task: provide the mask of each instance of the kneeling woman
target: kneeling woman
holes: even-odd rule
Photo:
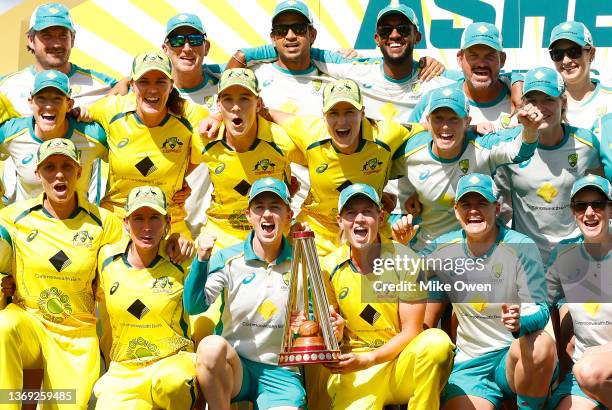
[[[130,236],[115,244],[102,248],[99,257],[99,284],[97,295],[104,330],[101,343],[102,351],[106,353],[110,349],[110,365],[107,372],[95,385],[94,392],[97,397],[97,409],[137,408],[191,409],[196,396],[194,346],[188,335],[187,316],[182,307],[183,284],[186,276],[186,269],[173,263],[160,245],[171,227],[165,195],[158,187],[144,186],[132,189],[128,197],[124,225]]]
[[[333,374],[327,383],[333,409],[380,409],[387,404],[409,403],[413,409],[438,409],[440,393],[452,366],[452,343],[446,334],[438,329],[423,330],[426,294],[420,291],[417,280],[418,271],[398,266],[393,269],[383,269],[379,261],[406,257],[418,263],[418,256],[405,246],[385,239],[379,232],[384,222],[380,199],[372,185],[354,184],[341,191],[338,206],[339,214],[337,218],[342,237],[348,242],[322,260],[323,273],[329,275],[340,314],[346,321],[344,336],[348,341],[349,353],[343,354],[339,363],[328,366]],[[387,293],[379,287],[386,285],[403,284],[407,290]]]

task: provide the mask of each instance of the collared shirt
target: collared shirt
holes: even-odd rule
[[[590,129],[602,117],[606,114],[612,112],[612,87],[605,86],[598,80],[591,80],[595,84],[595,88],[591,95],[583,101],[577,102],[570,104],[568,103],[566,115],[568,123],[576,127]],[[596,129],[594,134],[598,134]]]
[[[453,208],[456,187],[459,179],[464,175],[476,172],[492,175],[500,165],[524,161],[532,156],[537,144],[527,144],[522,140],[520,128],[480,136],[468,130],[461,153],[455,159],[442,159],[433,152],[433,140],[430,132],[423,132],[410,139],[399,149],[393,160],[392,177],[405,176],[399,180],[400,192],[400,204],[416,192],[423,207],[419,230],[412,243],[413,249],[420,250],[435,238],[443,234],[459,227]]]
[[[19,201],[35,197],[42,193],[42,186],[35,175],[36,167],[36,154],[43,141],[36,136],[34,118],[31,116],[12,119],[0,126],[0,153],[11,156],[17,172],[17,181],[14,200]],[[108,148],[105,130],[96,122],[88,123],[77,121],[72,118],[68,118],[68,128],[63,137],[71,140],[81,153],[82,174],[77,183],[77,192],[88,192],[88,199],[94,203],[99,203],[101,190],[100,182],[93,174],[97,174],[98,158],[106,160],[108,155]]]
[[[49,329],[66,334],[82,330],[95,332],[96,319],[92,286],[96,275],[98,251],[102,246],[119,240],[122,233],[122,223],[112,214],[95,206],[79,195],[77,208],[67,219],[59,220],[52,216],[43,206],[44,193],[35,198],[13,204],[0,211],[0,221],[11,235],[14,255],[12,273],[15,277],[16,289],[13,302],[39,320]]]
[[[194,137],[192,124],[196,122],[195,118],[203,118],[208,114],[204,108],[188,102],[185,107],[186,113],[184,118],[168,112],[165,118],[158,126],[150,128],[143,124],[137,113],[134,94],[123,96],[112,96],[104,98],[91,106],[89,110],[94,119],[99,122],[107,133],[109,152],[109,187],[101,205],[108,209],[114,209],[120,216],[130,190],[138,186],[151,185],[159,187],[164,193],[169,202],[169,212],[174,223],[185,218],[185,210],[171,201],[174,194],[181,189],[190,158],[201,151],[202,143],[199,136]]]
[[[605,177],[612,182],[612,113],[611,113],[604,116],[598,120],[596,125],[594,128],[599,134],[595,145],[599,146],[600,158],[604,171]]]
[[[531,159],[521,163],[505,165],[497,170],[498,178],[504,182],[500,185],[508,188],[510,193],[504,195],[512,198],[513,218],[513,229],[527,235],[535,241],[539,248],[544,261],[547,262],[552,250],[563,238],[578,236],[579,232],[569,205],[571,188],[576,180],[587,174],[589,170],[596,169],[601,166],[596,135],[587,130],[564,124],[564,134],[560,143],[551,147],[539,144]]]
[[[321,264],[322,272],[331,283],[335,300],[340,310],[339,312],[346,321],[345,327],[352,351],[370,351],[383,345],[402,330],[398,312],[400,302],[418,302],[426,300],[428,294],[420,289],[418,282],[421,270],[419,256],[408,247],[396,242],[391,241],[381,236],[381,249],[379,261],[394,260],[393,268],[375,263],[374,272],[366,274],[359,273],[351,261],[350,245],[344,244],[338,249],[324,258]]]
[[[458,318],[456,363],[480,356],[509,346],[514,339],[544,328],[549,318],[549,311],[546,302],[546,287],[544,269],[540,255],[532,240],[526,236],[503,226],[499,226],[499,233],[491,249],[483,256],[476,258],[471,256],[467,248],[465,232],[461,229],[447,233],[436,239],[423,253],[427,256],[425,266],[429,274],[429,297],[435,301],[451,302]],[[520,305],[520,332],[512,333],[501,323],[502,303]],[[449,289],[439,287],[447,285]]]
[[[575,363],[581,357],[586,349],[590,347],[603,345],[612,341],[612,303],[608,303],[612,297],[612,251],[600,259],[596,259],[588,253],[584,246],[584,236],[578,237],[561,241],[551,255],[551,262],[547,272],[548,290],[552,303],[562,304],[566,303],[573,322],[573,328],[576,339],[575,347],[572,357]]]
[[[276,260],[270,263],[259,258],[251,247],[254,234],[252,231],[245,241],[215,253],[209,261],[201,262],[195,257],[185,287],[185,305],[188,311],[193,314],[207,310],[220,295],[222,299],[222,310],[221,319],[214,332],[224,337],[240,356],[252,361],[277,365],[283,336],[289,291],[289,280],[291,268],[292,248],[284,237],[280,253]]]
[[[75,101],[75,106],[88,106],[102,97],[118,82],[115,79],[93,70],[83,68],[71,62],[71,70],[67,75],[69,79],[72,92],[71,96]],[[28,99],[32,90],[36,73],[34,64],[21,70],[3,77],[0,81],[0,92],[6,95],[20,115],[25,116],[32,115]]]
[[[111,360],[124,363],[139,363],[155,361],[183,350],[193,352],[193,343],[189,338],[188,317],[183,307],[183,284],[187,275],[185,267],[173,263],[166,254],[164,241],[160,246],[159,253],[145,269],[132,267],[128,260],[129,237],[117,243],[103,247],[100,251],[98,259],[99,285],[97,292],[97,299],[105,332],[101,344],[105,356]]]
[[[392,158],[401,144],[423,129],[420,125],[406,127],[391,121],[381,121],[377,122],[364,119],[361,124],[361,138],[355,153],[349,154],[340,153],[333,144],[324,119],[317,117],[296,117],[288,119],[281,124],[303,153],[307,161],[311,185],[299,218],[306,221],[311,218],[335,231],[339,230],[336,221],[338,198],[343,188],[355,183],[362,183],[371,185],[381,194],[389,178]]]
[[[246,231],[251,231],[251,226],[246,219],[245,212],[247,206],[249,189],[256,180],[267,177],[272,177],[289,183],[291,174],[289,166],[291,162],[303,164],[304,160],[302,153],[281,127],[258,116],[257,121],[257,136],[252,146],[246,152],[238,152],[228,145],[225,138],[225,128],[222,124],[216,139],[211,141],[199,152],[192,154],[192,162],[205,162],[209,171],[213,187],[213,194],[210,207],[207,212],[208,217],[221,226],[228,226],[235,229]]]

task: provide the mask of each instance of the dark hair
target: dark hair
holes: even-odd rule
[[[184,106],[186,101],[185,99],[181,97],[179,91],[173,86],[169,96],[166,105],[169,110],[175,114],[182,117],[185,116],[184,110]]]

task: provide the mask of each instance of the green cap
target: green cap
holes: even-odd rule
[[[33,96],[42,90],[46,88],[51,87],[57,89],[70,98],[71,92],[69,81],[68,77],[64,73],[54,70],[46,70],[44,71],[38,72],[35,76],[33,87],[31,91],[31,95]]]
[[[336,104],[340,102],[345,102],[349,103],[359,110],[363,109],[363,102],[359,86],[355,81],[347,79],[343,79],[327,83],[324,88],[323,93],[323,111],[324,113],[331,109]]]
[[[296,12],[302,15],[312,24],[313,20],[308,7],[304,2],[297,0],[285,0],[278,4],[273,11],[272,22],[281,14],[285,12]]]
[[[172,79],[172,66],[170,60],[166,54],[159,50],[155,50],[137,55],[133,61],[131,72],[131,78],[136,81],[148,72],[156,70],[165,74],[168,78]]]
[[[549,47],[550,48],[555,41],[562,39],[566,39],[575,43],[583,47],[587,45],[594,45],[591,33],[583,23],[572,21],[566,21],[554,27],[551,33]]]
[[[481,194],[488,202],[493,203],[496,201],[496,197],[493,180],[491,176],[478,173],[472,173],[464,176],[459,179],[457,186],[455,198],[455,204],[467,193],[474,192]]]
[[[248,204],[250,204],[255,197],[262,193],[266,192],[270,192],[277,195],[284,202],[288,205],[290,204],[290,196],[289,191],[287,185],[283,182],[275,178],[269,177],[259,179],[254,182],[249,191]]]
[[[590,174],[575,181],[571,189],[570,200],[582,189],[588,187],[594,188],[601,191],[608,199],[612,201],[612,187],[611,183],[607,179],[600,176]]]
[[[50,4],[39,5],[34,11],[30,19],[29,28],[36,31],[40,31],[46,28],[56,26],[64,27],[72,32],[76,32],[68,10],[65,6],[59,3],[48,3]]]
[[[126,217],[127,217],[140,208],[147,207],[156,211],[163,215],[167,215],[167,205],[166,198],[163,192],[159,187],[151,186],[142,186],[131,189],[125,206],[126,212]]]
[[[469,104],[462,90],[456,87],[447,87],[443,88],[439,88],[432,91],[429,100],[427,112],[429,116],[435,110],[439,108],[446,107],[451,109],[461,118],[466,118],[469,114]]]
[[[492,24],[484,22],[477,22],[471,24],[464,29],[461,40],[461,49],[464,50],[474,45],[482,44],[490,47],[498,51],[503,51],[501,35],[497,27]]]
[[[226,89],[232,86],[237,85],[247,89],[252,92],[256,96],[258,96],[258,82],[257,78],[252,70],[245,68],[234,68],[224,71],[218,84],[218,94],[219,94]]]
[[[387,15],[392,14],[399,14],[404,16],[419,30],[419,25],[417,17],[414,11],[409,7],[401,3],[397,0],[391,0],[389,5],[383,8],[378,14],[376,19],[377,25],[382,18]]]
[[[358,183],[347,186],[340,193],[338,204],[338,211],[340,213],[350,199],[358,195],[363,196],[371,200],[379,208],[381,208],[381,201],[379,196],[375,189],[371,185],[365,184]]]
[[[206,34],[202,23],[200,19],[197,15],[193,14],[186,13],[182,13],[172,17],[172,18],[168,20],[166,27],[166,36],[168,36],[171,32],[177,28],[186,26],[191,27],[197,30],[202,34]]]
[[[524,77],[523,96],[524,96],[531,91],[540,91],[552,97],[558,97],[563,94],[565,87],[563,79],[559,73],[555,70],[547,67],[537,67],[527,72]]]
[[[76,148],[74,144],[70,139],[64,138],[53,138],[55,139],[48,140],[42,143],[39,147],[37,153],[37,167],[47,158],[53,155],[63,155],[68,157],[78,164],[80,165],[80,152]]]

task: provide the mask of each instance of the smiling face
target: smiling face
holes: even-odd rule
[[[209,53],[210,43],[207,39],[201,46],[193,46],[186,40],[183,46],[176,47],[172,47],[168,41],[165,41],[162,47],[164,51],[169,57],[172,63],[173,71],[180,73],[189,73],[200,70],[201,71],[204,58]],[[176,29],[167,35],[168,38],[178,35],[182,35],[187,36],[191,34],[203,34],[194,28],[188,26],[184,26]]]
[[[227,132],[233,137],[238,138],[246,136],[256,130],[257,124],[257,113],[261,106],[261,99],[253,94],[250,90],[238,85],[234,85],[225,89],[219,94],[217,102]]]
[[[561,124],[563,116],[563,112],[567,106],[567,101],[564,96],[556,97],[551,96],[543,92],[534,90],[529,92],[522,98],[525,103],[530,103],[538,108],[541,112],[543,116],[543,126],[541,129],[547,128],[556,125]]]
[[[377,31],[374,37],[376,44],[379,46],[385,62],[392,65],[398,65],[403,64],[412,59],[414,46],[421,40],[421,34],[415,26],[410,22],[406,16],[398,13],[393,13],[385,16],[377,23]],[[409,27],[409,31],[407,34],[404,27]],[[390,34],[385,33],[391,29]]]
[[[575,59],[571,58],[565,53],[561,61],[555,62],[554,63],[556,70],[562,75],[564,82],[568,85],[578,85],[590,81],[590,67],[595,55],[595,47],[591,47],[588,51],[583,48],[581,56]],[[554,42],[551,46],[552,49],[567,50],[575,47],[580,48],[579,45],[569,40],[563,39]]]
[[[612,205],[601,191],[590,188],[583,188],[575,194],[572,200],[572,209],[578,226],[587,241],[594,243],[602,243],[607,240],[609,221],[612,216]],[[603,207],[592,204],[586,206],[585,202],[597,202],[602,203]],[[580,209],[586,207],[585,209]]]
[[[281,14],[274,19],[272,26],[272,31],[270,36],[272,43],[278,54],[278,62],[281,67],[294,70],[297,69],[306,69],[311,64],[310,59],[310,48],[314,42],[316,37],[316,30],[310,24],[307,18],[300,13],[288,11]],[[282,28],[294,25],[300,25],[294,27],[307,27],[304,33],[296,28],[297,34],[293,29],[289,29],[285,35],[281,35],[280,32],[275,31],[275,28]]]
[[[74,102],[58,89],[52,87],[48,87],[43,89],[33,96],[29,98],[30,107],[32,111],[36,125],[44,133],[51,133],[55,130],[60,129],[66,121],[66,114],[72,109]]]
[[[504,52],[500,52],[488,46],[481,44],[476,44],[464,50],[460,50],[457,55],[458,63],[464,74],[464,79],[476,89],[482,89],[487,88],[494,84],[499,78],[499,73],[505,62],[506,56]]]
[[[379,227],[384,223],[384,214],[372,200],[362,195],[357,195],[352,198],[345,204],[337,218],[338,223],[345,239],[348,241],[352,248],[363,249],[370,245],[378,242]]]
[[[465,138],[465,133],[470,121],[470,117],[461,118],[457,113],[450,108],[446,107],[441,107],[433,111],[427,118],[430,127],[433,140],[433,150],[435,154],[442,158],[449,159],[454,158],[460,154]]]
[[[288,230],[293,214],[289,206],[276,194],[269,192],[263,192],[252,199],[246,212],[247,219],[253,227],[255,238],[262,245],[270,245],[278,243],[282,240],[282,235]]]
[[[41,183],[47,198],[51,203],[58,204],[66,204],[74,198],[77,182],[81,175],[81,167],[74,161],[70,158],[64,155],[55,154],[48,157],[37,167],[35,174]]]
[[[338,102],[327,111],[324,115],[325,121],[327,125],[328,132],[331,137],[336,148],[341,152],[345,154],[353,153],[356,149],[359,143],[361,132],[361,122],[364,116],[363,110],[358,110],[351,104],[347,102]]]
[[[38,63],[44,70],[53,69],[57,69],[61,71],[68,63],[72,47],[74,46],[74,34],[64,27],[58,26],[51,26],[35,33],[28,37],[28,46],[33,52]]]
[[[173,84],[172,80],[160,71],[154,70],[148,72],[143,75],[136,81],[132,80],[131,85],[136,97],[137,111],[140,116],[167,114],[167,103]]]
[[[148,207],[143,207],[136,210],[124,219],[124,225],[129,233],[131,241],[137,249],[147,250],[154,249],[158,249],[160,242],[166,235],[170,220],[169,216],[160,214],[158,211]]]
[[[500,204],[488,202],[486,198],[476,192],[469,192],[460,198],[458,202],[455,206],[455,214],[467,236],[473,239],[483,241],[495,231],[496,221],[496,217],[500,210]]]

